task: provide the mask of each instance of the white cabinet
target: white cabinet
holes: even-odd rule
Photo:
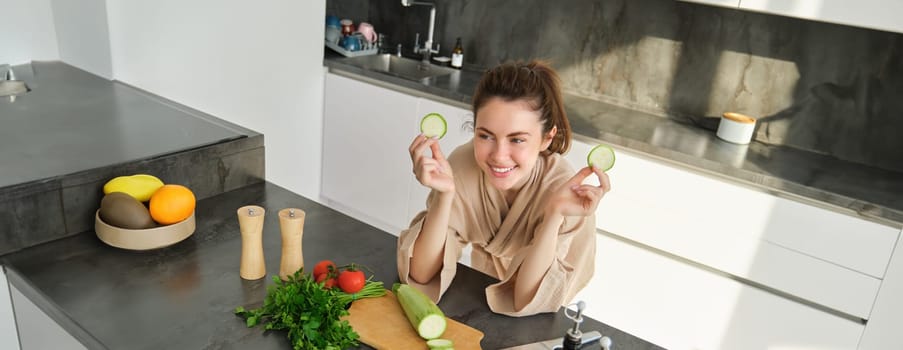
[[[19,349],[19,343],[16,325],[14,316],[10,291],[5,271],[0,265],[0,349]]]
[[[10,285],[10,291],[15,311],[16,321],[19,332],[19,336],[22,350],[41,350],[46,349],[69,350],[84,350],[87,348],[77,340],[46,314],[41,309],[14,287]]]
[[[903,349],[903,338],[899,334],[900,325],[903,324],[903,298],[899,298],[903,293],[903,242],[898,241],[894,256],[892,258],[883,281],[872,313],[859,346],[860,350]]]
[[[406,94],[339,75],[328,73],[326,80],[325,97],[322,196],[329,205],[396,236],[408,226],[414,215],[425,208],[425,201],[429,190],[418,183],[413,175],[408,147],[418,133],[420,118],[429,113],[439,113],[447,120],[448,132],[439,142],[447,157],[458,145],[470,140],[472,136],[470,129],[471,113],[465,109]]]
[[[0,265],[0,349],[9,349],[36,350],[43,349],[82,350],[86,348],[42,311],[17,289],[8,283],[5,270]]]
[[[473,136],[472,127],[472,114],[469,110],[437,102],[424,98],[420,98],[418,108],[418,116],[422,116],[433,112],[439,113],[445,117],[448,129],[447,133],[440,141],[441,149],[447,158],[453,150],[462,144],[471,141]],[[429,189],[421,185],[412,174],[410,177],[411,185],[408,202],[408,220],[412,219],[415,215],[426,208],[426,199],[429,193]],[[418,118],[415,122],[419,122]],[[426,154],[430,154],[429,150]]]
[[[596,216],[598,228],[606,232],[597,250],[597,272],[589,286],[578,297],[601,305],[592,306],[589,315],[669,348],[706,349],[780,348],[780,343],[807,348],[855,348],[865,326],[856,318],[867,319],[882,305],[874,303],[877,297],[892,308],[902,309],[896,301],[900,283],[882,286],[883,278],[903,278],[889,275],[888,265],[900,234],[899,229],[782,198],[711,176],[689,171],[617,147],[615,167],[608,172],[613,188],[600,203]],[[576,141],[566,157],[575,168],[586,166],[585,157],[594,144]],[[902,319],[893,312],[877,314],[895,320]],[[879,293],[879,288],[896,291]],[[890,326],[895,322],[877,321]]]
[[[856,26],[894,32],[903,33],[903,20],[900,19],[900,15],[903,11],[903,2],[895,0],[860,0],[856,1],[842,0],[786,0],[782,1],[766,0],[741,0],[739,4],[740,9],[750,10],[806,19]]]
[[[404,94],[334,74],[327,74],[325,88],[322,189],[321,194],[328,204],[387,232],[395,232],[408,221],[407,200],[412,170],[407,149],[418,129],[413,122],[417,117],[417,98]]]
[[[577,295],[576,300],[586,300],[588,316],[668,349],[679,350],[844,349],[855,349],[864,326],[860,323],[848,320],[764,291],[682,261],[653,252],[611,235],[602,234],[597,236],[597,253],[595,274],[589,285]],[[885,347],[881,349],[897,349],[900,347]],[[616,342],[612,348],[619,348]]]
[[[618,236],[692,261],[858,318],[868,319],[876,296],[899,234],[898,229],[793,201],[647,159],[627,150],[617,149],[615,166],[609,173],[613,189],[600,203],[597,213],[597,227]],[[585,155],[592,146],[578,141],[567,158],[576,166],[585,166]]]

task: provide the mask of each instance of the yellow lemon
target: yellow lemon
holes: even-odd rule
[[[155,191],[165,184],[160,179],[154,176],[146,174],[137,174],[135,175],[117,177],[109,181],[104,185],[103,190],[104,194],[108,194],[114,192],[122,192],[130,195],[141,202],[147,202]]]

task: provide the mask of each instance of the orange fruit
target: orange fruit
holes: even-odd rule
[[[196,199],[192,191],[185,186],[173,184],[168,184],[159,188],[151,195],[149,203],[149,212],[154,221],[162,225],[168,225],[180,222],[188,218],[193,213],[196,203]]]

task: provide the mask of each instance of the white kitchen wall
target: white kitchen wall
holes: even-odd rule
[[[58,60],[60,56],[55,32],[50,0],[0,0],[0,14],[2,18],[0,22],[0,64],[7,64],[16,65],[26,63],[32,60]]]
[[[268,0],[259,2],[206,0],[115,1],[107,0],[107,7],[114,78],[126,83],[265,134],[267,180],[314,200],[319,200],[323,91],[323,45],[325,1]]]
[[[55,26],[60,59],[66,63],[108,79],[113,79],[106,6],[105,0],[51,0],[52,13]]]

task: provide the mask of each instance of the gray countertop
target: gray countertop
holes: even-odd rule
[[[236,306],[257,307],[261,305],[272,277],[279,272],[281,241],[277,211],[283,208],[299,208],[306,212],[302,248],[305,267],[323,259],[331,259],[341,264],[354,263],[366,265],[373,271],[375,280],[383,281],[388,286],[397,281],[396,237],[272,184],[261,182],[199,201],[196,209],[197,229],[188,239],[170,247],[144,252],[122,250],[105,245],[90,231],[30,248],[0,257],[12,284],[67,331],[90,349],[290,349],[285,332],[264,332],[262,327],[247,328],[243,319],[232,314]],[[485,301],[484,288],[497,280],[459,264],[457,276],[438,306],[451,318],[482,331],[485,335],[481,344],[484,349],[495,349],[561,337],[571,324],[562,311],[519,318],[514,318],[492,313]],[[268,274],[264,279],[250,282],[239,277],[241,241],[236,209],[250,203],[266,208],[263,238],[264,254]],[[597,331],[613,339],[614,349],[661,349],[641,339],[587,317],[581,327],[583,331]],[[587,349],[599,349],[598,342]]]
[[[899,228],[903,227],[903,174],[796,149],[754,142],[745,146],[728,143],[717,138],[712,131],[636,110],[579,96],[565,94],[566,109],[576,138],[591,143],[602,142],[656,159],[678,167],[718,177],[769,193]],[[464,70],[452,76],[442,76],[417,82],[361,68],[344,62],[344,57],[327,50],[323,63],[333,72],[469,109],[474,90],[482,72]]]
[[[18,80],[25,81],[32,91],[15,97],[14,103],[6,97],[0,99],[0,165],[0,188],[19,185],[141,159],[149,159],[163,155],[247,136],[247,131],[201,112],[168,101],[121,83],[107,80],[58,61],[37,62],[13,67]]]

